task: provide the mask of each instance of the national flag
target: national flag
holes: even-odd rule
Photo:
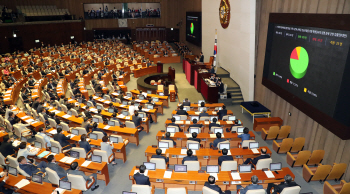
[[[215,30],[215,34],[216,32],[215,37],[214,52],[214,56],[213,65],[215,68],[216,64],[217,60],[216,62],[217,50],[217,30]]]

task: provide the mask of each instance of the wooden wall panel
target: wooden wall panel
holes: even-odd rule
[[[257,32],[256,36],[257,42],[256,69],[255,90],[255,99],[271,109],[273,116],[281,117],[284,121],[284,124],[292,127],[291,138],[301,137],[305,137],[306,139],[305,149],[313,151],[313,150],[322,149],[326,151],[325,157],[323,163],[326,164],[330,164],[342,162],[343,163],[350,164],[350,156],[349,152],[350,148],[350,140],[342,140],[297,109],[268,89],[261,84],[265,55],[269,13],[275,12],[280,13],[317,13],[340,14],[350,14],[350,0],[267,0],[261,1],[257,0],[257,11]],[[348,167],[344,178],[346,181],[350,181],[350,168]],[[293,114],[291,116],[287,115],[289,111]]]

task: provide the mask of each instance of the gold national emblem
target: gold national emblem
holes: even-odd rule
[[[220,4],[219,13],[220,21],[221,25],[225,30],[228,26],[230,21],[230,5],[229,0],[221,0]]]

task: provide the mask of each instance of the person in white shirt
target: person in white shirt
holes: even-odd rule
[[[39,151],[31,152],[29,148],[28,146],[27,148],[27,142],[21,142],[19,146],[19,149],[17,154],[17,158],[21,156],[25,157],[26,159],[31,161],[31,163],[34,163],[34,160],[26,158],[28,157],[26,156],[35,156],[38,152]]]
[[[39,133],[36,135],[40,135],[42,138],[43,136],[43,138],[47,144],[46,145],[47,147],[51,147],[50,139],[53,139],[51,138],[47,135],[46,134],[46,128],[40,127],[39,129]]]
[[[131,101],[131,104],[129,106],[129,113],[130,115],[134,115],[134,113],[135,109],[136,109],[134,105],[134,101]]]
[[[113,149],[114,147],[112,143],[107,141],[109,140],[108,136],[104,136],[102,139],[102,141],[100,145],[101,145],[101,149],[102,151],[106,151],[107,153],[108,159],[111,155],[112,153],[113,155]],[[116,165],[118,163],[115,163],[115,158],[112,163],[112,165]]]
[[[15,123],[13,126],[18,128],[21,133],[27,130],[31,130],[26,127],[30,126],[30,123],[27,124],[23,124],[21,120],[18,118],[16,118]]]

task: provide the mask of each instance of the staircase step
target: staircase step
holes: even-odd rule
[[[230,78],[230,73],[224,69],[220,67],[218,68],[216,73],[218,77],[223,78]]]
[[[229,94],[233,97],[238,97],[238,96],[242,97],[242,96],[241,92],[236,92],[238,93],[231,93]]]
[[[232,105],[237,105],[242,104],[240,103],[244,101],[242,100],[234,100],[236,101],[232,101]]]
[[[232,96],[232,98],[230,98],[234,101],[237,100],[243,100],[243,96],[242,95],[240,96]]]

